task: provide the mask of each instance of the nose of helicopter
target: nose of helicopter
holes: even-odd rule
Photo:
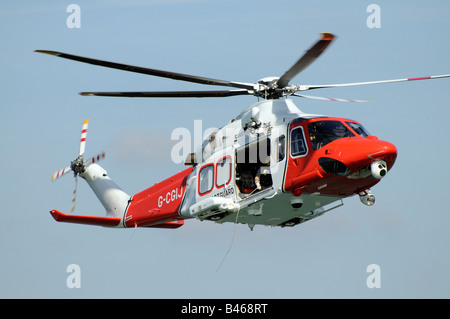
[[[386,175],[387,171],[391,169],[395,162],[397,155],[397,148],[391,143],[380,140],[374,136],[370,136],[363,139],[342,139],[333,145],[329,143],[329,147],[325,146],[322,155],[319,159],[319,164],[323,170],[327,173],[335,175],[347,176],[350,178],[363,178],[371,175],[377,179],[380,179]]]

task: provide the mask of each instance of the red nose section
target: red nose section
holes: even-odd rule
[[[367,189],[377,184],[386,173],[386,168],[388,172],[394,165],[397,155],[397,148],[391,143],[379,140],[376,136],[371,136],[364,138],[356,137],[344,138],[334,141],[311,153],[307,157],[290,159],[286,175],[285,184],[285,191],[290,191],[296,196],[307,193],[342,196],[346,197]],[[378,178],[373,175],[371,169],[371,164],[378,161],[386,161],[385,167]]]
[[[393,144],[388,142],[379,140],[375,136],[370,136],[363,139],[341,139],[335,143],[331,143],[319,151],[323,154],[319,155],[336,160],[344,164],[351,171],[355,172],[368,166],[373,162],[379,160],[383,160],[386,162],[388,170],[391,169],[395,162],[397,155],[397,149]]]

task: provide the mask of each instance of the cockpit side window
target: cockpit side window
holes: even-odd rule
[[[302,156],[306,154],[307,152],[307,147],[305,141],[303,132],[303,128],[300,126],[293,129],[292,128],[291,135],[291,156],[294,157]]]
[[[346,122],[355,132],[361,136],[366,137],[371,135],[361,124],[353,122]]]
[[[320,148],[333,141],[341,138],[355,136],[342,122],[338,121],[316,121],[308,124],[308,130],[312,146],[314,150],[320,149]]]

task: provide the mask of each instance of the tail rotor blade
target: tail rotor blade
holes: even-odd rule
[[[87,134],[88,124],[89,120],[87,118],[83,123],[82,127],[80,143],[79,155],[81,156],[84,154],[85,150],[86,138]]]
[[[84,162],[84,166],[86,167],[101,160],[105,158],[105,152],[103,152],[96,155],[97,156],[92,157]]]
[[[56,172],[52,174],[51,180],[54,181],[59,178],[68,173],[72,171],[71,167],[69,167],[71,166],[67,167]]]
[[[73,193],[72,206],[71,211],[72,213],[75,209],[76,205],[76,198],[77,190],[78,178],[79,177],[75,176],[75,185]]]

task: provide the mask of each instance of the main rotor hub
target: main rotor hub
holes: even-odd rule
[[[281,98],[284,94],[284,88],[279,88],[277,82],[279,79],[279,77],[275,77],[271,76],[273,77],[266,77],[261,79],[257,81],[257,90],[255,90],[255,95],[262,98],[267,99],[277,99]]]
[[[73,172],[74,172],[74,176],[76,176],[80,174],[85,172],[85,168],[82,154],[75,159],[75,160],[71,162],[70,166]]]

